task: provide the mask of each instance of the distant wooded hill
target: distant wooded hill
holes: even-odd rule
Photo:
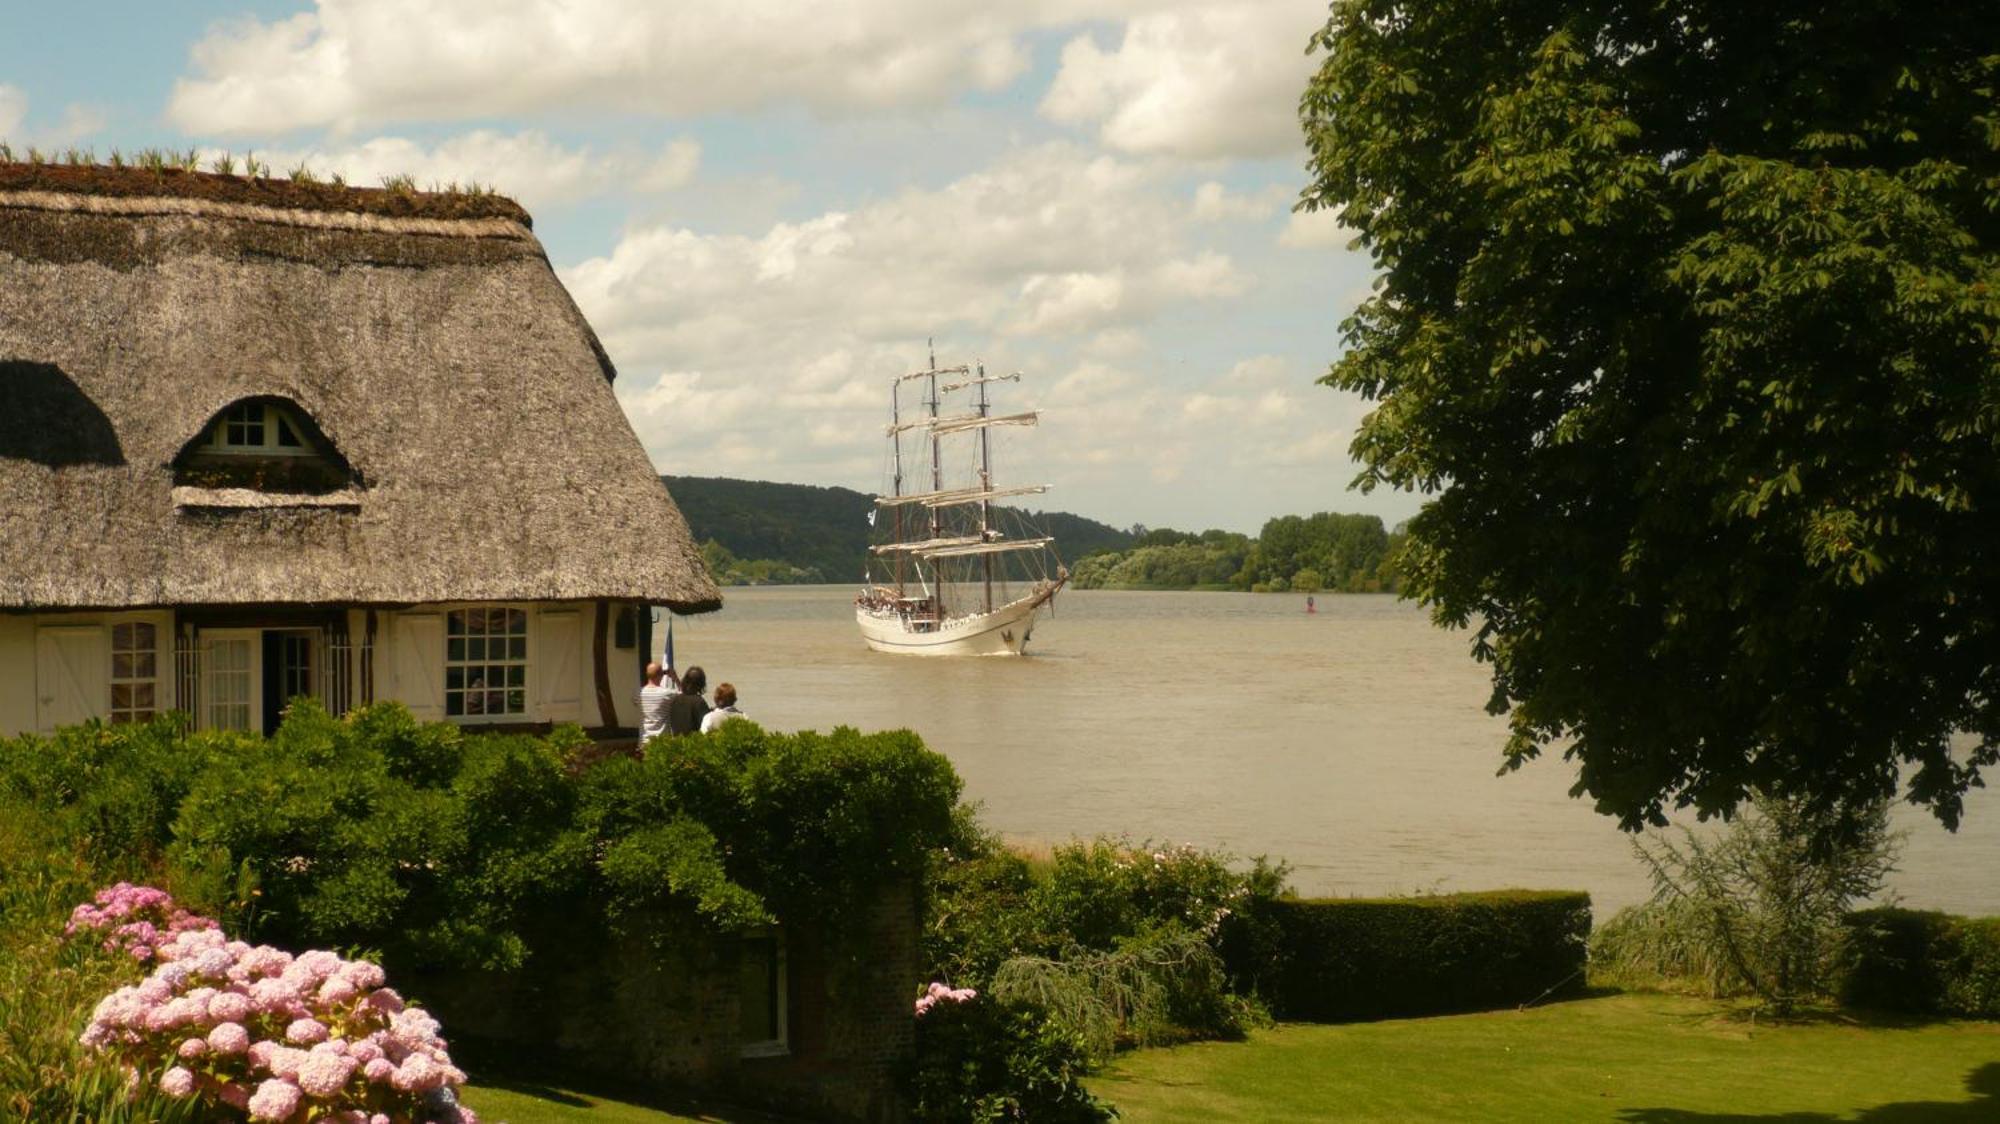
[[[719,581],[724,584],[774,584],[860,581],[870,533],[866,515],[873,506],[872,496],[852,489],[720,478],[662,476]],[[1139,541],[1133,533],[1065,512],[1029,512],[1026,518],[1055,537],[1060,555],[1069,560],[1100,552],[1128,550]]]

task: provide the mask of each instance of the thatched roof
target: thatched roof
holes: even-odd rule
[[[425,196],[329,188],[288,199],[255,182],[203,175],[201,197],[151,193],[165,179],[152,171],[100,169],[63,191],[0,164],[0,609],[265,603],[390,605],[451,600],[637,599],[700,612],[721,602],[684,522],[614,398],[610,360],[554,273],[516,204],[490,195],[427,203]],[[263,398],[292,403],[352,468],[353,485],[327,495],[176,486],[174,460],[230,403]]]

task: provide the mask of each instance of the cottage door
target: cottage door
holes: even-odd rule
[[[259,630],[216,630],[202,632],[200,727],[207,729],[262,732],[262,639]]]
[[[444,718],[443,670],[445,661],[444,620],[440,615],[427,613],[398,616],[394,621],[393,662],[390,681],[394,684],[394,698],[407,706],[415,717],[424,721],[435,721]]]
[[[37,631],[37,728],[46,734],[61,726],[75,725],[108,714],[110,666],[105,631],[97,627],[54,627]]]
[[[582,641],[581,618],[574,610],[541,612],[538,620],[536,662],[538,666],[535,678],[540,688],[538,719],[546,721],[580,721],[584,718],[580,668]]]

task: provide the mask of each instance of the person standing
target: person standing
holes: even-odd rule
[[[637,693],[637,704],[641,719],[640,742],[642,746],[651,739],[666,733],[668,729],[668,710],[676,692],[664,682],[665,670],[659,662],[649,662],[644,669],[644,683]]]
[[[697,732],[710,709],[708,702],[702,695],[706,688],[705,670],[698,666],[693,666],[680,676],[681,693],[673,698],[668,707],[668,731],[676,736]]]
[[[715,706],[703,717],[700,728],[702,733],[710,733],[716,730],[725,722],[732,719],[742,717],[742,712],[736,707],[737,693],[732,684],[726,682],[718,685],[714,697]]]

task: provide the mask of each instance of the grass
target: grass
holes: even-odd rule
[[[1247,1044],[1209,1043],[1129,1054],[1091,1086],[1118,1107],[1129,1124],[1182,1121],[1351,1120],[1616,1121],[1632,1124],[1763,1121],[1791,1124],[1852,1120],[1876,1123],[2000,1121],[2000,1023],[1857,1021],[1842,1017],[1781,1025],[1756,1021],[1740,1008],[1702,999],[1658,994],[1621,994],[1511,1012],[1340,1025],[1289,1024],[1253,1034]]]
[[[1871,1124],[1987,1124],[2000,1119],[2000,1023],[1892,1021],[1841,1016],[1777,1025],[1753,1018],[1742,1007],[1700,998],[1648,993],[1604,996],[1529,1010],[1339,1025],[1288,1024],[1253,1034],[1247,1043],[1210,1043],[1133,1052],[1090,1084],[1120,1109],[1124,1123],[1314,1121],[1610,1121],[1625,1124],[1809,1124],[1853,1120]],[[475,1083],[464,1097],[484,1118],[523,1124],[751,1124],[772,1118],[718,1108],[668,1103],[653,1108],[628,1090],[621,1099],[578,1090],[600,1086],[581,1081]]]

